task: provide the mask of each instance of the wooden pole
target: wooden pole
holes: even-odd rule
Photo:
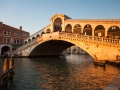
[[[7,58],[4,59],[4,60],[3,73],[7,71],[9,68],[9,62]],[[5,75],[3,79],[3,83],[8,79],[8,75]],[[7,87],[9,85],[7,84],[4,86]]]
[[[14,60],[12,56],[11,55],[9,66],[9,68],[12,68],[14,65]],[[14,73],[13,69],[10,73],[10,75],[14,74]],[[13,80],[13,76],[9,79]]]

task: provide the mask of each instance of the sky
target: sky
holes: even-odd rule
[[[2,22],[5,24],[12,26],[16,28],[19,28],[19,26],[22,26],[22,29],[30,33],[31,36],[33,34],[45,27],[50,24],[50,18],[56,14],[58,13],[60,14],[64,14],[72,18],[73,19],[120,19],[120,0],[0,0],[0,22]]]

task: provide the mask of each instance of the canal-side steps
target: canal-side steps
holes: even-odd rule
[[[14,71],[14,66],[15,68],[14,63],[13,57],[10,58],[5,58],[4,60],[3,71],[2,75],[0,72],[0,90],[4,90],[2,89],[7,88],[8,84],[9,81],[13,79]]]
[[[120,74],[111,82],[104,88],[101,90],[120,90]]]

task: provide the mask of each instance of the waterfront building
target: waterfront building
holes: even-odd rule
[[[0,55],[3,55],[5,51],[6,52],[10,52],[14,51],[20,46],[23,44],[25,38],[26,39],[28,36],[29,38],[29,32],[27,32],[23,30],[22,31],[22,26],[21,26],[18,28],[13,27],[5,24],[2,22],[0,22]]]

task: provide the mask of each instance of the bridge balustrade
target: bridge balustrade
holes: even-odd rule
[[[84,39],[91,40],[98,41],[106,43],[119,44],[120,44],[120,40],[118,39],[106,38],[104,37],[94,36],[82,35],[80,34],[68,33],[61,32],[60,31],[59,36],[63,36],[67,37],[65,36],[69,37],[73,38],[71,37]],[[23,46],[19,48],[19,50],[22,49],[26,48],[39,42],[42,40],[43,40],[41,36],[37,38],[28,43],[24,44]]]
[[[106,38],[104,37],[94,36],[82,35],[78,34],[80,35],[71,33],[65,33],[67,34],[63,33],[65,34],[59,34],[63,36],[68,36],[73,37],[85,39],[99,41],[108,43],[119,44],[120,44],[120,40],[118,39]]]
[[[37,41],[41,41],[42,39],[43,38],[39,37],[30,42],[25,44],[19,48],[17,49],[23,49],[30,46],[35,44],[39,42]]]

